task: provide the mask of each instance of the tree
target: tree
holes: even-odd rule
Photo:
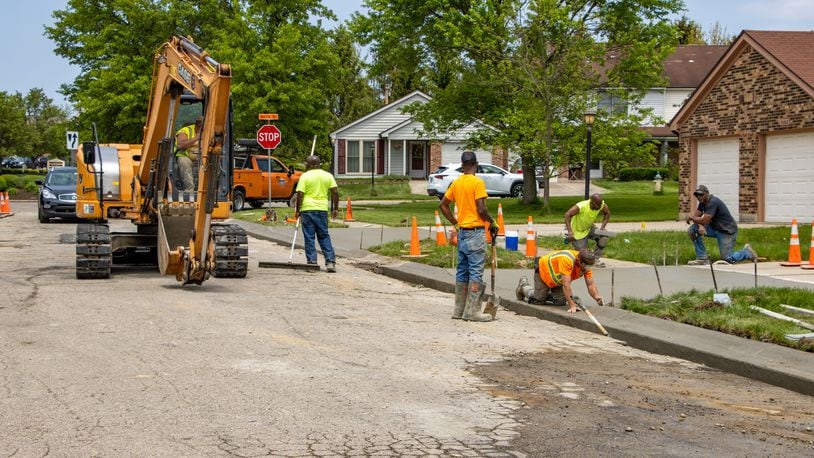
[[[691,44],[706,44],[706,41],[702,27],[699,23],[693,20],[689,19],[686,15],[682,15],[675,23],[678,33],[678,44],[684,45]]]
[[[68,114],[65,110],[54,105],[53,100],[46,96],[43,90],[39,88],[33,88],[24,96],[18,92],[12,95],[0,91],[0,123],[3,127],[0,131],[0,156],[17,155],[27,157],[33,157],[46,154],[52,157],[64,157],[66,153],[64,139],[68,118]]]
[[[56,24],[46,29],[46,35],[56,43],[56,52],[81,68],[79,76],[62,90],[79,111],[78,126],[84,139],[89,137],[91,121],[98,126],[100,141],[139,143],[142,138],[151,80],[153,53],[173,34],[189,35],[217,61],[231,65],[233,70],[232,91],[236,137],[253,137],[259,125],[258,113],[276,112],[281,116],[278,125],[285,138],[277,152],[286,158],[302,157],[310,152],[311,140],[315,134],[323,136],[330,131],[334,118],[330,110],[339,82],[333,70],[339,66],[338,57],[318,19],[334,16],[317,0],[201,0],[194,2],[182,0],[98,1],[69,0],[66,9],[53,12]],[[321,154],[327,157],[330,146],[327,141],[321,144]]]
[[[430,103],[411,107],[411,111],[423,123],[428,134],[440,137],[446,132],[480,120],[496,129],[484,129],[470,139],[470,145],[498,145],[518,152],[525,162],[561,165],[577,152],[573,146],[586,137],[582,115],[586,107],[595,104],[596,92],[600,89],[620,91],[631,104],[639,100],[647,89],[660,84],[664,58],[674,49],[677,28],[665,18],[679,10],[681,4],[678,0],[609,2],[605,1],[567,2],[552,0],[518,1],[424,2],[423,17],[417,19],[411,0],[369,1],[365,3],[376,19],[366,25],[376,28],[367,36],[386,38],[388,44],[403,35],[407,25],[414,25],[415,41],[405,40],[393,54],[381,43],[375,43],[374,66],[381,60],[388,62],[399,59],[405,46],[412,46],[409,56],[422,56],[421,69],[433,69],[440,56],[452,56],[445,61],[455,69],[454,77],[444,78],[445,85],[435,84]],[[632,132],[640,127],[630,117],[598,118],[595,128],[597,144],[602,145],[604,132]],[[535,200],[533,168],[525,167],[526,188],[524,202]],[[598,148],[596,158],[611,157],[608,149]],[[440,72],[436,71],[434,81],[442,81]],[[549,197],[546,185],[545,206]]]
[[[364,70],[364,63],[359,54],[353,35],[346,26],[340,26],[331,33],[331,45],[339,60],[339,66],[333,70],[338,84],[338,91],[334,94],[331,109],[334,118],[333,130],[343,126],[375,110],[378,105],[378,101],[373,90],[368,83]]]
[[[711,45],[725,45],[727,46],[733,43],[737,36],[728,34],[726,27],[722,25],[719,21],[716,21],[710,28],[705,35],[707,43]]]

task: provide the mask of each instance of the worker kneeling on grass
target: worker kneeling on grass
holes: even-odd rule
[[[558,305],[568,305],[568,313],[576,313],[581,303],[580,299],[573,295],[571,282],[583,276],[589,293],[598,305],[603,305],[603,300],[593,279],[591,268],[595,261],[595,256],[590,251],[559,250],[540,257],[535,257],[534,268],[534,286],[530,285],[526,277],[521,278],[516,290],[516,296],[518,300],[524,300],[533,304]]]

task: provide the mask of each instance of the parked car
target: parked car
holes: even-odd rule
[[[5,159],[2,164],[2,168],[33,168],[33,161],[29,158],[17,156],[12,156]]]
[[[520,174],[512,173],[491,164],[479,163],[476,176],[484,180],[488,196],[501,196],[523,197],[523,176]],[[430,175],[427,189],[428,195],[442,198],[452,181],[463,173],[461,163],[451,163],[440,167]],[[535,182],[535,188],[539,190],[539,185]]]
[[[76,191],[77,175],[76,167],[56,167],[48,171],[44,180],[35,180],[40,187],[38,202],[38,218],[40,223],[49,223],[51,218],[76,219],[76,213],[75,209],[77,197]]]
[[[535,176],[539,186],[541,187],[544,186],[545,180],[545,176],[543,167],[538,164],[535,168]],[[509,170],[514,173],[523,174],[523,169],[522,158],[518,158],[518,159],[514,161]]]

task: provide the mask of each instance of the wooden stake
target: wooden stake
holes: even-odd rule
[[[611,306],[615,307],[616,306],[615,301],[615,270],[611,268]]]
[[[663,297],[663,292],[658,271],[657,266],[655,259],[653,260],[653,264],[660,293]]]

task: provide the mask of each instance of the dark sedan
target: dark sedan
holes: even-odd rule
[[[75,207],[77,198],[76,191],[77,172],[75,167],[57,167],[49,170],[44,180],[37,180],[36,183],[40,186],[40,190],[38,202],[38,218],[41,223],[48,223],[50,219],[56,217],[64,219],[76,219],[76,214]]]

